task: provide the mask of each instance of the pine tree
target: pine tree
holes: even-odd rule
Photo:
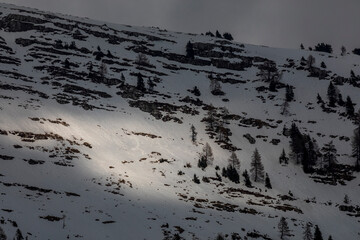
[[[286,164],[287,166],[288,162],[288,156],[287,158],[284,148],[279,158],[279,159],[280,164]]]
[[[304,46],[301,42],[300,49],[303,50],[304,50]]]
[[[323,104],[324,102],[322,98],[318,92],[317,97],[317,103],[319,104]]]
[[[324,69],[327,68],[326,64],[323,62],[322,61],[320,65],[322,69],[323,67]]]
[[[144,80],[140,72],[139,74],[138,72],[137,77],[137,84],[136,88],[141,91],[145,91],[146,90]]]
[[[216,236],[215,240],[225,240],[224,236],[220,233]]]
[[[335,107],[335,104],[337,101],[338,90],[337,89],[333,84],[331,81],[328,87],[327,94],[329,101],[329,106],[331,107]]]
[[[231,34],[227,32],[226,31],[223,35],[223,38],[228,40],[231,41],[233,40],[233,38]]]
[[[343,47],[342,45],[341,50],[341,56],[345,56],[346,55],[346,51],[347,51],[344,45]]]
[[[266,172],[265,183],[265,187],[269,189],[272,189],[272,185],[271,184],[270,179],[267,173]]]
[[[192,93],[196,96],[201,96],[200,90],[199,90],[197,86],[194,86],[193,91],[192,89]]]
[[[330,143],[325,144],[323,148],[322,148],[324,160],[327,164],[327,166],[328,170],[332,170],[334,166],[337,162],[336,155],[337,151],[332,141],[328,142]]]
[[[240,162],[235,152],[233,151],[228,160],[229,164],[230,165],[234,168],[238,170],[240,170]]]
[[[287,100],[286,102],[286,98],[285,100],[281,106],[281,115],[288,116],[290,114],[288,108],[289,110],[289,104]]]
[[[354,105],[350,97],[351,96],[348,96],[346,102],[345,107],[346,105],[346,112],[348,116],[353,117],[354,115],[355,110],[354,109]]]
[[[281,218],[278,224],[278,230],[280,234],[280,239],[283,240],[288,239],[288,238],[290,235],[290,230],[288,224],[286,220],[286,218],[282,217]]]
[[[345,104],[345,102],[344,101],[341,93],[339,93],[338,96],[338,102],[339,106],[344,106]]]
[[[229,164],[227,168],[223,168],[222,173],[223,177],[227,177],[230,180],[235,183],[239,183],[240,181],[240,177],[237,171],[233,166]]]
[[[194,54],[193,44],[189,41],[186,46],[186,57],[190,59],[194,59],[195,53]]]
[[[7,240],[7,237],[3,229],[0,227],[0,240]]]
[[[217,30],[215,34],[216,37],[218,38],[222,38],[222,37],[218,30]]]
[[[17,229],[14,239],[15,240],[24,240],[24,238],[21,231],[19,230],[21,229]]]
[[[319,225],[316,225],[314,235],[314,240],[323,240],[322,234],[318,226]]]
[[[193,124],[191,127],[191,139],[194,144],[196,143],[197,135],[196,129],[195,128]]]
[[[242,175],[244,177],[245,185],[246,187],[251,188],[252,186],[252,184],[248,173],[247,170],[245,170]]]
[[[294,97],[294,93],[292,87],[290,85],[286,85],[286,96],[285,94],[286,101],[291,102],[289,101],[293,101]]]
[[[250,172],[251,172],[253,180],[256,182],[263,182],[264,180],[264,167],[261,161],[261,156],[257,149],[256,147],[252,157],[251,166]]]
[[[121,77],[121,81],[124,82],[126,81],[124,80],[126,80],[124,75],[123,74],[122,72]]]
[[[355,169],[356,171],[360,171],[360,112],[359,110],[357,122],[358,126],[354,131],[354,133],[351,144],[352,146],[352,157],[354,157],[356,159],[355,164]]]
[[[196,184],[200,184],[200,181],[196,174],[194,174],[193,180]]]
[[[344,198],[344,202],[343,200],[344,204],[349,204],[350,202],[349,198],[347,194],[345,194]]]
[[[332,236],[330,235],[328,239],[329,240],[333,240]]]
[[[64,68],[69,69],[70,69],[70,63],[68,58],[66,58],[64,62]]]
[[[311,224],[308,222],[305,227],[305,229],[303,233],[303,240],[313,240],[313,236],[311,228]]]

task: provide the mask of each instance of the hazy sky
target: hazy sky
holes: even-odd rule
[[[4,2],[46,10],[80,16],[117,23],[142,26],[155,26],[171,30],[198,33],[217,30],[221,32],[228,31],[233,34],[236,41],[270,46],[296,48],[302,43],[306,46],[312,46],[319,42],[326,42],[332,44],[336,51],[342,45],[346,46],[349,50],[360,46],[360,0],[0,0],[0,2]]]

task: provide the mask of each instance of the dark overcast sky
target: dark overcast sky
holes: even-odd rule
[[[342,45],[346,46],[349,50],[360,46],[360,0],[0,0],[0,2],[4,2],[46,10],[91,18],[116,23],[143,26],[155,26],[171,30],[198,33],[217,29],[221,32],[228,31],[232,33],[236,41],[247,43],[290,48],[296,48],[302,43],[307,46],[320,42],[326,42],[332,44],[336,51]]]

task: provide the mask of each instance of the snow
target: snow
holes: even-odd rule
[[[18,86],[26,86],[49,95],[48,100],[19,91],[1,90],[1,95],[15,98],[0,100],[0,130],[40,133],[55,133],[63,137],[64,141],[48,140],[37,140],[33,143],[21,141],[20,137],[12,134],[0,136],[0,154],[16,157],[10,161],[0,160],[0,193],[1,209],[12,209],[12,212],[1,211],[0,217],[5,218],[5,224],[0,225],[10,237],[17,231],[7,220],[14,220],[23,233],[31,239],[63,239],[67,237],[87,239],[163,239],[163,229],[176,234],[175,225],[186,230],[180,235],[185,238],[213,239],[218,233],[230,234],[237,231],[242,237],[254,229],[274,239],[278,239],[277,224],[282,215],[287,218],[294,235],[291,239],[301,239],[303,228],[308,221],[319,226],[326,238],[331,234],[334,239],[359,239],[359,220],[338,210],[346,193],[350,197],[352,206],[359,206],[359,173],[353,174],[356,178],[345,185],[329,185],[317,183],[301,170],[301,166],[291,163],[287,166],[278,165],[278,158],[283,148],[289,153],[289,139],[281,134],[285,123],[288,128],[295,119],[301,131],[308,132],[316,139],[319,146],[333,140],[338,151],[340,163],[353,164],[354,160],[349,157],[351,150],[350,142],[329,138],[330,134],[351,137],[355,126],[350,120],[335,113],[324,113],[316,102],[317,92],[325,100],[329,81],[307,77],[308,72],[282,67],[289,57],[297,62],[311,54],[316,58],[316,67],[324,60],[328,69],[340,76],[348,77],[351,69],[359,73],[359,56],[349,55],[345,56],[331,55],[304,50],[271,48],[245,44],[243,56],[257,56],[274,60],[279,69],[290,70],[284,73],[282,82],[293,85],[296,101],[290,103],[290,116],[280,115],[280,106],[285,96],[285,89],[280,89],[273,100],[267,98],[271,92],[257,92],[254,88],[265,85],[259,79],[256,65],[243,71],[236,71],[208,66],[197,66],[170,61],[162,57],[149,57],[150,63],[156,66],[154,70],[167,74],[155,88],[160,93],[170,95],[170,99],[164,99],[160,96],[145,95],[142,100],[164,102],[176,105],[186,105],[180,99],[191,94],[187,90],[197,85],[201,92],[200,100],[216,107],[226,107],[231,113],[250,118],[260,119],[278,127],[268,128],[240,127],[238,121],[231,120],[228,126],[232,131],[231,143],[240,148],[236,153],[241,161],[241,171],[250,169],[250,158],[256,146],[259,150],[265,169],[269,175],[274,189],[266,191],[262,183],[255,183],[255,189],[246,189],[241,175],[241,183],[237,185],[223,178],[224,186],[214,186],[216,182],[196,184],[192,181],[193,175],[215,177],[215,166],[225,167],[231,153],[218,145],[206,133],[203,119],[206,113],[201,107],[191,106],[201,113],[194,116],[179,112],[174,115],[182,120],[182,124],[157,120],[151,115],[136,108],[129,107],[128,100],[116,94],[120,89],[88,81],[71,80],[71,84],[111,94],[111,98],[92,99],[88,103],[99,107],[109,105],[117,107],[112,111],[97,109],[87,111],[78,106],[57,103],[52,95],[63,92],[51,85],[41,84],[42,78],[48,75],[45,71],[34,70],[33,66],[48,65],[37,60],[27,62],[29,50],[34,46],[22,47],[14,42],[18,38],[31,38],[52,43],[58,38],[67,43],[74,41],[78,47],[85,47],[94,52],[99,45],[104,52],[108,50],[122,62],[126,59],[135,60],[137,54],[127,48],[135,45],[129,42],[112,45],[103,39],[90,36],[84,41],[75,40],[68,34],[53,34],[34,31],[12,33],[1,30],[0,34],[22,62],[20,66],[1,64],[0,69],[17,72],[34,78],[30,83],[1,74],[0,83]],[[137,32],[165,38],[176,42],[154,41],[149,48],[184,55],[187,41],[213,43],[217,40],[206,36],[161,31],[154,28],[133,27],[106,23],[110,33],[115,29],[117,35],[129,39],[149,42],[144,36],[128,36],[123,31]],[[278,195],[286,195],[290,190],[297,200],[284,202],[301,209],[303,215],[292,211],[283,212],[267,206],[249,205],[249,199],[258,204],[263,199],[244,194],[234,197],[219,193],[228,187],[241,188],[275,198],[273,205],[279,199]],[[240,209],[252,208],[261,213],[256,215],[205,208],[196,208],[193,201],[180,200],[180,193],[196,199],[208,199],[209,203],[201,204],[209,207],[212,200],[238,205]],[[209,89],[210,82],[205,71],[220,73],[240,74],[236,79],[247,81],[239,84],[221,83],[225,96],[213,96]],[[62,149],[67,147],[76,148],[81,152],[71,162],[75,167],[60,166],[53,163],[65,157],[61,154],[53,158],[39,148]],[[203,146],[207,141],[211,145],[215,158],[214,164],[203,171],[197,167],[197,161]],[[14,13],[44,18],[42,12],[24,13],[19,10],[30,10],[5,4],[0,4],[2,16]],[[53,21],[67,23],[72,20],[97,25],[90,29],[103,32],[102,22],[55,14],[61,18]],[[360,98],[357,88],[346,84],[338,87],[344,98],[349,94],[358,109]],[[90,53],[84,57],[70,56],[70,61],[81,65],[77,70],[87,72],[85,64],[91,60],[97,69],[98,63]],[[133,64],[123,72],[128,84],[135,85],[137,80],[129,72],[140,72],[146,75],[152,75],[147,72],[137,70]],[[267,142],[257,137],[255,145],[251,144],[242,136],[247,133],[268,136]],[[70,125],[65,126],[47,121],[40,122],[29,119],[35,117],[54,120],[60,118]],[[198,144],[192,144],[190,137],[190,127],[193,123],[198,133]],[[200,71],[165,69],[161,62]],[[47,194],[29,190],[24,185],[53,190]],[[43,165],[30,165],[22,159],[45,160]],[[48,215],[65,219],[52,222],[41,218]],[[132,134],[132,132],[153,134],[162,138],[153,138]],[[118,191],[122,195],[109,193],[117,188],[115,183],[123,180]],[[150,163],[161,158],[167,159],[170,163]],[[60,67],[67,56],[57,55]],[[273,138],[280,139],[280,144],[276,146],[270,143]],[[109,69],[109,76],[119,78],[119,74]],[[316,203],[305,203],[306,199],[316,198]],[[4,183],[16,183],[21,185],[7,187]],[[76,193],[81,196],[67,196],[66,192]],[[264,104],[257,96],[261,95],[267,100]],[[309,109],[304,106],[311,102],[314,109]],[[67,139],[75,141],[80,145],[71,145]],[[192,168],[184,168],[185,163],[191,163]],[[169,223],[169,228],[160,228],[165,223]],[[59,29],[50,22],[46,26]],[[21,149],[13,148],[15,144],[22,145]],[[186,175],[177,176],[179,169]],[[92,148],[84,146],[84,142],[90,143]],[[343,112],[343,108],[337,107],[336,111]],[[322,133],[326,137],[320,137],[315,133]],[[198,220],[185,220],[194,216]],[[116,221],[106,225],[103,221]],[[83,154],[89,155],[91,159],[87,159]],[[309,120],[317,122],[309,125]]]

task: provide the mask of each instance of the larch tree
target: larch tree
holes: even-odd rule
[[[313,240],[313,236],[311,228],[311,224],[308,222],[305,227],[303,234],[303,240]]]
[[[264,167],[261,160],[261,156],[256,147],[255,150],[252,156],[251,167],[250,171],[253,179],[256,182],[263,182],[264,180]]]
[[[280,239],[283,240],[287,240],[290,235],[290,230],[287,222],[285,217],[281,217],[281,218],[278,224],[278,230],[280,235]]]
[[[314,65],[316,60],[315,59],[312,55],[309,55],[307,59],[307,67],[310,69],[312,69]]]
[[[229,164],[230,165],[237,170],[240,170],[240,162],[235,152],[233,151],[228,160]]]
[[[336,156],[337,152],[335,146],[331,140],[329,143],[325,144],[323,148],[322,147],[323,154],[324,152],[323,157],[324,161],[328,164],[327,165],[328,170],[332,170],[334,166],[337,162]]]
[[[204,170],[208,165],[212,165],[214,158],[213,154],[212,149],[208,143],[206,143],[203,149],[203,151],[200,155],[200,159],[198,161],[198,167]]]

